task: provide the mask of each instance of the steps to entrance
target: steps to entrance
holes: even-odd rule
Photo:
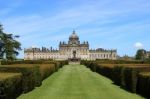
[[[70,60],[69,65],[80,65],[80,62],[71,62]]]

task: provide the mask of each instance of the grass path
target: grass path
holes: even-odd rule
[[[34,90],[26,94],[21,95],[18,99],[143,99],[143,98],[135,94],[130,93],[122,89],[120,89],[120,87],[113,84],[112,84],[113,82],[105,77],[91,71],[89,69],[82,65],[66,65],[64,67],[44,81],[41,87],[38,87]]]

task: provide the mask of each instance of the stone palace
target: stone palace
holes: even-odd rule
[[[64,42],[64,41],[59,43],[59,50],[53,49],[52,47],[50,48],[43,47],[41,48],[31,47],[33,48],[24,49],[24,59],[27,60],[31,60],[46,59],[63,60],[67,60],[71,58],[73,58],[73,54],[75,51],[76,55],[76,58],[78,58],[86,60],[104,59],[108,59],[115,60],[117,56],[117,50],[115,49],[108,50],[101,48],[93,49],[89,49],[89,45],[88,41],[85,41],[82,43],[81,44],[79,38],[75,32],[74,30],[73,33],[70,35],[68,43]]]

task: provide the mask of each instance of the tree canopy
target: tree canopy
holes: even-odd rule
[[[3,42],[3,47],[2,45],[0,50],[2,54],[2,58],[4,58],[5,55],[6,59],[11,60],[13,60],[17,57],[14,57],[20,53],[18,51],[22,50],[21,49],[21,43],[15,39],[20,37],[18,35],[8,34],[10,33],[5,33],[3,32],[3,28],[1,24],[0,25],[0,37],[2,44]]]
[[[135,58],[138,60],[144,60],[146,54],[146,50],[142,49],[138,49],[140,50],[137,50]]]

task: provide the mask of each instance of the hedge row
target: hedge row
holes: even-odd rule
[[[2,60],[1,63],[2,65],[6,65],[19,64],[41,64],[45,61],[41,60],[24,60],[16,61],[12,61]]]
[[[138,77],[139,76],[137,87],[138,87],[137,93],[138,93],[142,95],[147,96],[149,99],[150,97],[150,72],[141,72],[143,73],[139,73]]]
[[[2,65],[6,65],[19,64],[49,64],[55,62],[57,61],[49,60],[51,61],[39,60],[20,60],[12,61],[2,60],[1,63]]]
[[[141,72],[146,72],[150,71],[150,64],[99,64],[95,61],[82,61],[81,63],[85,65],[91,69],[93,71],[99,72],[98,73],[110,78],[111,79],[113,80],[115,84],[119,85],[124,88],[132,92],[137,92],[139,87],[137,87],[138,83],[138,77],[139,79],[138,74]]]
[[[109,64],[107,63],[112,64],[149,64],[150,62],[149,60],[143,60],[145,61],[137,60],[117,60],[103,59],[97,59],[96,62],[100,64]]]
[[[35,65],[31,66],[25,66],[27,65],[21,66],[15,66],[9,65],[7,66],[1,66],[0,68],[0,72],[15,73],[22,73],[23,77],[22,78],[22,89],[24,93],[25,93],[34,89],[35,86],[40,86],[41,84],[41,75],[39,70],[39,66],[33,66]]]
[[[55,72],[55,66],[57,65],[53,64],[43,64],[39,65],[40,67],[40,71],[42,80],[46,79],[48,77],[53,73]]]
[[[21,90],[22,86],[22,82],[21,84],[22,80],[22,74],[20,73],[0,73],[0,99],[17,99],[15,97],[19,96],[22,92],[22,88]]]
[[[22,75],[22,79],[20,80],[22,80],[21,84],[22,88],[21,86],[22,93],[26,93],[32,90],[36,87],[40,86],[42,84],[42,80],[43,80],[49,76],[53,73],[55,72],[64,65],[67,64],[67,61],[54,61],[52,62],[53,61],[49,62],[50,64],[47,63],[43,64],[19,64],[5,65],[1,65],[0,68],[0,72],[7,73],[21,73]],[[4,87],[5,89],[5,86]],[[15,90],[14,91],[15,93]]]
[[[96,66],[95,69],[96,67],[96,72],[98,72],[98,73],[110,78],[112,78],[112,76],[113,66],[109,66],[108,64],[98,64],[94,66]]]
[[[122,87],[132,92],[137,92],[138,89],[137,88],[138,74],[141,72],[146,71],[150,71],[150,66],[136,66],[136,65],[132,67],[130,65],[129,67],[127,66],[128,67],[122,66],[124,67],[119,67],[119,66],[115,68],[119,68],[121,70],[117,72],[119,72],[118,75],[119,75],[118,79],[119,77],[118,81],[117,80],[117,78],[116,80],[115,75],[112,75],[114,74],[111,75],[115,77],[111,77],[114,79],[112,79],[116,84],[115,80],[116,81],[118,82],[117,83],[119,82]],[[115,73],[118,71],[115,71],[116,69],[112,72]]]

